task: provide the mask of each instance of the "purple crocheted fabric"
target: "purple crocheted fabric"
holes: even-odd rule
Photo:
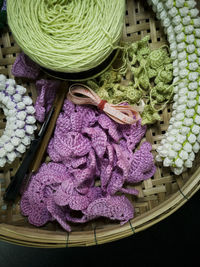
[[[34,62],[26,55],[22,52],[17,57],[13,65],[12,70],[12,74],[16,77],[20,77],[32,79],[37,79],[39,75],[40,71],[40,67]]]
[[[60,85],[60,82],[58,81],[49,80],[41,79],[36,82],[36,88],[38,95],[35,105],[36,115],[35,113],[36,118],[39,122],[43,122],[47,113],[48,113],[50,109],[55,98],[56,92]]]
[[[134,212],[133,206],[123,193],[137,195],[138,191],[133,188],[126,188],[124,185],[128,183],[133,184],[152,177],[155,172],[155,167],[150,144],[145,141],[134,154],[133,151],[145,133],[146,127],[141,125],[140,121],[133,125],[121,125],[115,122],[102,112],[96,108],[91,106],[81,106],[75,105],[69,101],[65,100],[62,111],[59,116],[56,125],[54,135],[50,141],[47,151],[52,162],[48,164],[43,164],[37,174],[32,177],[28,187],[24,193],[21,200],[21,206],[22,214],[28,217],[29,222],[37,226],[43,225],[49,221],[55,220],[67,231],[71,230],[69,223],[83,223],[99,217],[106,217],[112,220],[119,220],[122,224],[133,218]],[[37,82],[37,87],[40,88],[40,94],[37,100],[36,111],[38,118],[42,121],[47,110],[51,105],[56,86],[50,81],[41,80]],[[100,180],[100,185],[96,186],[96,180]],[[78,210],[80,216],[76,216]]]

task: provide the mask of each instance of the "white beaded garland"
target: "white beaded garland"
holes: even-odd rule
[[[24,96],[26,89],[22,86],[16,84],[15,80],[11,79],[7,79],[4,75],[0,75],[0,106],[3,110],[7,120],[6,126],[2,136],[0,138],[0,167],[4,167],[5,163],[11,163],[19,156],[26,151],[26,147],[30,144],[31,139],[33,138],[33,134],[36,127],[35,123],[36,121],[34,116],[35,110],[32,104],[32,99],[28,96]]]

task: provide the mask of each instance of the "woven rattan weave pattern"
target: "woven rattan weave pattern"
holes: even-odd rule
[[[20,215],[19,206],[4,203],[2,197],[11,177],[16,171],[20,163],[20,159],[17,159],[13,164],[0,169],[0,238],[5,240],[23,245],[39,247],[58,247],[94,245],[112,241],[122,238],[144,229],[168,216],[182,205],[200,188],[200,169],[197,164],[200,158],[198,154],[193,168],[179,176],[175,176],[168,168],[163,168],[162,164],[157,164],[157,170],[154,177],[139,184],[135,188],[139,190],[139,197],[129,197],[132,201],[135,208],[135,218],[124,226],[101,219],[82,225],[75,225],[70,234],[65,232],[56,224],[50,223],[44,227],[37,229],[27,223],[26,219]],[[150,45],[153,49],[167,43],[165,34],[160,24],[150,7],[141,0],[127,0],[126,7],[126,15],[123,36],[123,40],[133,42],[139,40],[147,34],[151,35]],[[11,69],[16,57],[20,50],[8,29],[5,29],[0,35],[0,73],[12,78]],[[155,150],[167,128],[169,119],[171,114],[171,107],[169,104],[161,114],[162,120],[149,127],[145,138],[153,145],[153,154],[156,155]],[[36,96],[34,85],[32,82],[24,83],[19,78],[16,83],[21,84],[27,88],[28,93],[35,102]],[[5,124],[5,118],[1,111],[0,120],[0,134],[2,134]]]

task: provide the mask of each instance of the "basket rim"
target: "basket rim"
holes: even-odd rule
[[[133,219],[124,225],[112,226],[110,225],[103,229],[96,229],[82,232],[80,231],[68,233],[69,232],[57,232],[53,236],[51,231],[42,229],[32,229],[24,227],[11,225],[3,223],[0,224],[0,239],[7,242],[27,247],[48,248],[78,247],[97,245],[115,241],[127,237],[144,230],[150,227],[169,216],[177,210],[191,198],[200,188],[200,169],[197,169],[190,178],[180,189],[166,200],[154,208],[144,214]],[[33,240],[30,242],[30,238]]]

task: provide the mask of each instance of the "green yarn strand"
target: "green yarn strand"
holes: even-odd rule
[[[8,23],[17,42],[24,52],[34,61],[40,65],[51,70],[69,73],[86,71],[95,67],[102,63],[118,45],[121,37],[124,20],[125,8],[125,0],[83,0],[36,0],[32,1],[28,0],[7,0]]]

